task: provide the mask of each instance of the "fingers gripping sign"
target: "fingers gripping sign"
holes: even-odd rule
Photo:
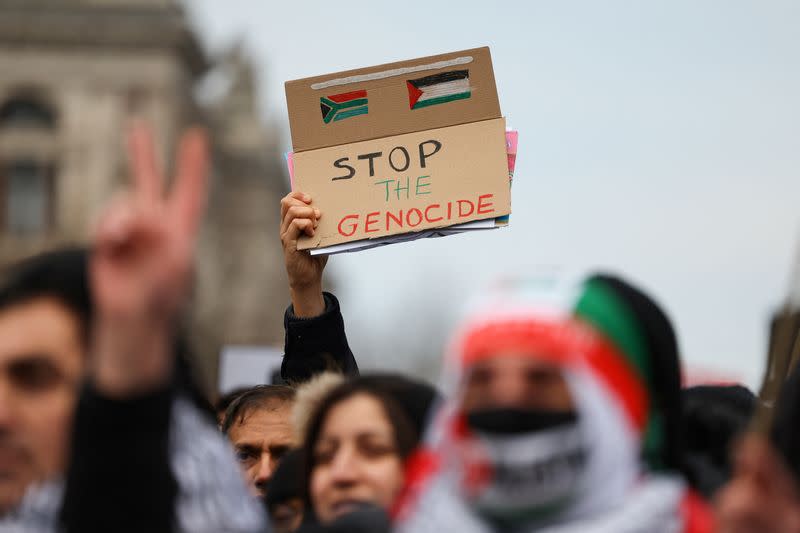
[[[322,214],[319,209],[312,206],[312,197],[296,190],[281,199],[281,217],[280,234],[295,314],[302,317],[310,317],[320,315],[324,310],[325,306],[322,294],[322,276],[327,260],[327,256],[311,256],[308,251],[297,250],[298,240],[302,234],[313,236],[319,223]]]
[[[171,188],[167,193],[162,171],[156,159],[152,131],[142,123],[132,125],[128,135],[128,145],[132,190],[109,205],[101,216],[94,235],[90,272],[93,296],[97,310],[93,349],[94,377],[99,387],[109,393],[123,395],[146,388],[167,380],[172,361],[171,348],[174,323],[188,294],[192,280],[194,249],[206,202],[209,159],[207,135],[201,128],[190,128],[181,137],[176,159],[176,171]]]

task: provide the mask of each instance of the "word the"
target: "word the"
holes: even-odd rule
[[[388,203],[390,199],[390,192],[394,192],[398,200],[402,199],[404,191],[406,200],[410,198],[411,185],[410,178],[406,177],[404,186],[402,179],[389,179],[376,182],[375,185],[385,185],[385,199]],[[431,194],[430,188],[431,184],[429,175],[419,176],[416,180],[416,184],[414,188],[414,196],[427,195]]]

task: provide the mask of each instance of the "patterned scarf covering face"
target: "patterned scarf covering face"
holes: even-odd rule
[[[481,514],[499,522],[517,522],[533,516],[552,513],[568,503],[574,496],[583,473],[587,457],[586,439],[574,413],[540,413],[532,411],[516,413],[488,411],[467,416],[467,422],[473,434],[467,435],[458,443],[460,459],[463,465],[461,485],[462,497]],[[506,426],[513,431],[497,433],[497,421],[502,422],[505,417],[510,423],[526,419],[542,418],[547,425],[536,430],[522,431],[519,425]],[[488,424],[490,431],[485,431]]]
[[[514,527],[530,523],[545,524],[583,516],[621,504],[638,474],[637,440],[620,410],[614,406],[600,386],[587,374],[569,370],[565,376],[576,405],[576,412],[520,411],[496,410],[454,415],[451,433],[440,444],[440,457],[445,458],[444,467],[452,484],[451,490],[479,515],[499,526]]]
[[[536,309],[505,302],[467,322],[452,344],[445,371],[451,393],[428,433],[427,446],[409,466],[409,490],[398,510],[398,532],[425,531],[472,533],[495,531],[527,532],[578,523],[587,531],[594,518],[637,506],[636,494],[647,494],[640,453],[648,399],[646,387],[631,377],[607,341],[568,312]],[[560,367],[574,404],[574,412],[523,411],[511,409],[464,412],[460,408],[461,388],[473,364],[488,357],[499,357],[506,353],[524,353]],[[629,531],[668,531],[644,518],[658,516],[651,497],[636,514],[639,524]],[[675,479],[657,504],[672,511],[683,485]]]
[[[558,508],[572,497],[585,466],[587,451],[585,440],[574,411],[556,412],[529,410],[494,409],[467,415],[467,422],[473,438],[466,437],[462,460],[465,465],[464,495],[481,513],[502,521],[517,520],[528,512],[541,513]],[[469,474],[473,472],[485,472],[484,479],[475,479]]]

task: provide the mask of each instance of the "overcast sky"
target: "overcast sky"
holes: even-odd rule
[[[399,245],[331,258],[356,356],[371,366],[418,369],[421,362],[402,357],[427,348],[429,360],[437,359],[442,325],[450,324],[469,291],[508,271],[525,272],[546,265],[587,271],[598,267],[624,273],[645,287],[663,303],[676,324],[685,360],[693,367],[726,371],[754,386],[760,380],[768,314],[785,293],[800,222],[800,2],[793,0],[572,0],[487,2],[375,1],[358,0],[333,2],[238,0],[185,0],[210,52],[241,39],[259,71],[263,114],[285,130],[285,147],[290,150],[283,84],[286,80],[485,45],[491,47],[502,112],[521,135],[513,193],[514,210],[510,229]]]

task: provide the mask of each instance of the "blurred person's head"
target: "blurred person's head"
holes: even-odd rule
[[[290,533],[297,530],[303,521],[304,511],[303,484],[303,451],[296,448],[285,454],[278,464],[268,484],[268,489],[265,501],[269,518],[274,530],[278,533]]]
[[[306,472],[306,499],[316,519],[323,524],[329,524],[364,510],[372,521],[375,508],[388,512],[402,489],[405,478],[405,461],[416,447],[429,410],[436,396],[432,387],[401,376],[381,375],[361,377],[341,384],[332,390],[321,400],[307,424],[304,441]]]
[[[709,500],[729,480],[732,472],[731,450],[736,439],[745,431],[754,411],[755,395],[742,385],[699,385],[682,390],[682,397],[685,429],[686,467],[689,480],[694,488]]]
[[[4,271],[0,280],[0,515],[17,506],[29,486],[59,475],[64,470],[68,452],[72,420],[78,390],[85,368],[91,316],[91,300],[87,278],[88,253],[82,249],[65,249],[38,255],[16,264]]]
[[[295,395],[295,390],[288,386],[276,385],[260,385],[243,392],[229,405],[221,428],[232,444],[246,480],[255,495],[264,496],[267,491],[267,484],[279,461],[294,445],[293,432],[291,422],[291,410]]]
[[[454,399],[452,430],[456,443],[454,452],[462,460],[461,493],[479,513],[496,522],[510,524],[573,514],[586,515],[621,504],[641,473],[641,464],[652,469],[680,467],[676,419],[680,414],[680,376],[676,342],[668,319],[652,300],[623,281],[607,276],[594,276],[555,297],[538,284],[517,283],[501,287],[467,318],[452,342],[446,363]]]

